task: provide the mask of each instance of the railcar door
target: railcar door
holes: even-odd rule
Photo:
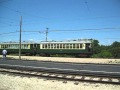
[[[91,50],[91,48],[90,43],[86,43],[86,48],[89,53]]]
[[[32,56],[33,54],[35,56],[37,53],[37,44],[35,43],[31,45],[32,52]]]

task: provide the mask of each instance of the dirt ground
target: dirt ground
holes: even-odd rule
[[[26,60],[35,60],[46,61],[50,61],[63,62],[67,62],[80,63],[96,63],[109,64],[120,64],[120,59],[105,59],[99,58],[101,59],[95,58],[75,58],[61,57],[47,57],[33,56],[21,56],[21,59]],[[15,56],[7,55],[7,58],[15,59],[19,59],[19,56]],[[0,55],[1,59],[2,57],[2,55]]]
[[[103,84],[97,83],[78,82],[77,81],[77,85],[75,81],[67,81],[65,84],[64,81],[52,80],[48,80],[44,78],[31,77],[25,76],[15,75],[11,74],[3,73],[0,72],[0,90],[120,90],[120,85]],[[66,62],[83,63],[94,63],[111,64],[120,64],[120,59],[101,59],[85,58],[71,58],[55,57],[44,57],[34,56],[36,57],[30,56],[22,56],[21,58],[25,60],[33,60],[50,61]],[[8,56],[7,54],[7,59],[10,58],[17,59],[20,57],[16,56]],[[1,55],[0,57],[2,57]]]

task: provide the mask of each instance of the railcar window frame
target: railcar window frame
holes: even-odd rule
[[[80,49],[85,49],[85,43],[44,43],[40,44],[40,49],[77,49],[82,50]]]

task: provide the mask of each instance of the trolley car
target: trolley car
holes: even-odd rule
[[[66,55],[81,56],[85,56],[87,57],[91,55],[92,54],[91,41],[92,40],[81,40],[79,41],[58,41],[60,42],[56,41],[51,41],[36,43],[29,43],[27,42],[21,43],[21,53],[24,54],[29,55],[33,55],[48,56],[58,54]],[[8,54],[17,53],[15,54],[19,53],[19,43],[0,43],[0,51],[1,53],[3,49],[6,49],[8,52]]]

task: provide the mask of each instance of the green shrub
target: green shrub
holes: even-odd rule
[[[101,53],[95,54],[91,57],[93,58],[112,58],[112,54],[108,51],[104,50],[100,52]]]
[[[103,50],[102,52],[101,50],[100,57],[105,58],[111,58],[112,56],[112,55],[109,51]]]
[[[112,54],[114,58],[120,58],[120,47],[116,47],[111,49],[110,50],[110,51]]]

